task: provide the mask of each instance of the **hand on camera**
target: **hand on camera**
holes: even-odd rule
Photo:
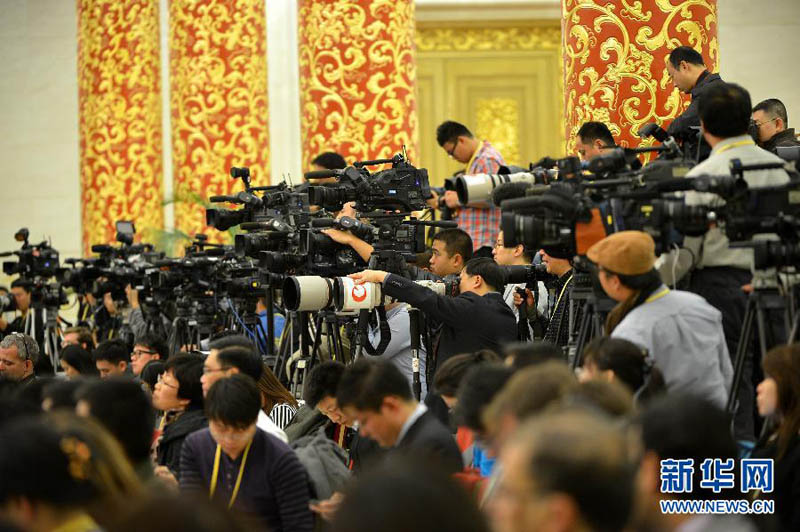
[[[529,310],[534,307],[534,297],[530,289],[525,288],[526,296],[526,303]],[[513,299],[515,307],[520,307],[522,304],[522,298],[519,293],[515,291],[513,294]]]
[[[138,290],[133,289],[129,283],[125,289],[126,296],[130,306],[134,309],[139,307]]]
[[[328,229],[321,231],[328,236],[337,243],[345,245],[349,245],[352,243],[354,236],[349,232],[336,229]]]
[[[341,219],[339,218],[345,217],[356,218],[357,214],[355,208],[355,202],[350,202],[345,204],[344,203],[342,210],[337,214],[336,219]]]
[[[106,292],[103,297],[103,303],[105,307],[109,314],[113,316],[117,314],[117,308],[115,303],[110,292]]]
[[[432,190],[431,191],[432,197],[425,201],[430,208],[434,209],[438,208],[439,202],[439,197],[436,191]]]
[[[361,272],[349,275],[349,277],[355,280],[355,284],[374,283],[382,283],[388,274],[387,272],[375,270],[365,270]]]
[[[460,205],[457,193],[453,190],[449,190],[444,193],[443,199],[444,198],[445,205],[451,209],[459,207]]]

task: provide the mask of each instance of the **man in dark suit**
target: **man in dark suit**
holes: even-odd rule
[[[450,473],[460,471],[463,466],[461,455],[454,439],[447,428],[430,413],[425,406],[415,400],[407,379],[397,367],[386,361],[361,359],[346,369],[339,382],[336,398],[337,404],[349,418],[358,420],[360,433],[377,441],[382,447],[391,448],[395,452],[405,452],[434,464]]]

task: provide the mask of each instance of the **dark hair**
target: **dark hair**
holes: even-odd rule
[[[485,519],[465,490],[446,474],[404,455],[393,455],[371,470],[360,475],[347,487],[344,499],[333,520],[331,532],[372,532],[378,530],[385,532],[489,532]]]
[[[531,421],[519,429],[513,438],[512,444],[525,449],[524,456],[529,457],[527,475],[536,487],[537,495],[543,496],[557,493],[566,495],[573,501],[582,521],[586,524],[588,529],[596,531],[621,531],[628,521],[633,506],[635,470],[630,465],[626,437],[606,420],[578,410],[546,414]]]
[[[226,426],[240,429],[244,429],[256,423],[261,406],[261,397],[260,392],[254,380],[245,374],[237,374],[227,378],[218,380],[210,387],[205,403],[205,413],[209,421],[217,421]]]
[[[436,372],[434,378],[434,388],[439,395],[455,397],[458,393],[459,387],[464,377],[469,370],[478,365],[488,362],[497,362],[501,359],[492,350],[484,349],[471,353],[460,354],[451,357],[442,363]]]
[[[165,365],[165,372],[171,371],[179,384],[179,388],[177,392],[178,398],[187,399],[190,401],[186,409],[202,408],[203,404],[203,393],[201,379],[203,372],[203,358],[197,355],[187,354],[182,353],[169,358]]]
[[[42,398],[43,402],[49,399],[51,403],[49,410],[52,411],[61,408],[65,408],[74,411],[77,401],[76,392],[84,384],[77,380],[72,380],[56,379],[47,383],[42,390]]]
[[[30,293],[32,289],[33,284],[29,279],[19,278],[11,282],[11,288],[18,288],[16,287],[22,288],[28,293]]]
[[[379,411],[384,400],[388,396],[395,396],[406,401],[413,400],[409,381],[396,366],[389,362],[381,360],[370,360],[362,359],[347,367],[340,380],[336,397],[339,408],[351,406],[359,410]]]
[[[440,147],[449,142],[453,142],[460,136],[466,136],[472,139],[473,135],[466,126],[460,123],[452,121],[445,121],[438,126],[436,131],[437,141]]]
[[[784,127],[788,127],[788,115],[785,106],[781,100],[773,98],[764,100],[756,105],[752,110],[753,112],[762,111],[766,114],[774,118],[781,118],[784,124]]]
[[[242,373],[257,381],[260,379],[263,369],[263,364],[257,351],[251,347],[246,347],[234,346],[221,349],[217,355],[217,359],[223,368],[236,368]]]
[[[602,122],[589,121],[584,123],[579,129],[577,134],[580,138],[582,142],[587,144],[599,139],[606,146],[611,147],[616,145],[613,135],[608,127]]]
[[[90,349],[94,349],[95,346],[93,337],[90,330],[86,327],[80,326],[76,326],[74,327],[69,327],[63,331],[63,335],[74,333],[77,333],[78,335],[77,341],[79,346],[86,346]]]
[[[485,408],[513,375],[513,370],[500,364],[482,363],[469,369],[463,378],[457,394],[457,405],[455,411],[455,417],[458,424],[464,426],[480,434],[485,433],[486,428],[482,420],[482,413]]]
[[[750,96],[747,90],[738,85],[730,83],[718,83],[709,86],[698,103],[698,111],[704,130],[708,133],[717,137],[726,138],[747,134],[752,114]]]
[[[661,277],[657,270],[653,269],[646,273],[638,275],[627,275],[619,274],[605,269],[608,274],[617,275],[623,285],[633,290],[633,293],[626,299],[618,303],[609,313],[606,320],[605,331],[605,335],[610,335],[619,323],[624,319],[627,314],[640,305],[656,290],[663,284]]]
[[[120,443],[132,463],[137,464],[149,461],[155,418],[155,412],[147,395],[135,381],[122,378],[111,378],[103,380],[97,380],[83,385],[77,394],[77,399],[88,403],[91,416],[102,424],[105,429]]]
[[[632,392],[624,385],[616,381],[593,379],[585,382],[581,382],[565,396],[562,402],[567,407],[576,407],[614,418],[627,418],[634,410],[634,398]]]
[[[473,252],[473,243],[470,235],[461,229],[455,228],[449,228],[437,232],[433,237],[433,241],[439,241],[443,242],[448,255],[453,256],[456,254],[460,254],[464,262],[468,261],[472,258]]]
[[[230,347],[242,347],[255,349],[255,345],[251,339],[235,331],[224,331],[211,339],[209,348],[213,350],[221,350]]]
[[[148,362],[141,371],[140,378],[141,381],[148,385],[149,389],[153,391],[156,383],[160,375],[161,375],[165,372],[166,362],[159,359],[155,359]]]
[[[161,336],[154,333],[145,333],[139,337],[134,341],[134,345],[139,345],[155,351],[158,353],[161,360],[166,360],[169,356],[169,351],[166,340]]]
[[[333,361],[326,361],[314,366],[305,379],[303,396],[305,401],[310,408],[315,408],[320,401],[326,397],[336,397],[337,388],[346,368],[341,362]]]
[[[800,344],[778,346],[772,349],[765,355],[762,364],[765,376],[775,380],[777,388],[777,409],[780,416],[780,423],[777,429],[778,460],[784,456],[800,430]]]
[[[669,56],[669,61],[675,69],[679,68],[681,62],[684,61],[690,64],[704,66],[704,60],[701,54],[694,49],[688,46],[679,46],[672,51]]]
[[[314,165],[320,166],[326,169],[344,169],[347,165],[345,159],[340,154],[330,151],[332,152],[325,152],[315,157],[310,163]]]
[[[223,530],[229,532],[247,532],[251,530],[241,522],[218,502],[182,493],[180,494],[154,494],[147,498],[131,501],[119,522],[112,528],[116,532],[139,532],[143,530],[150,532],[217,532]]]
[[[715,495],[711,489],[700,488],[701,470],[699,466],[706,458],[717,459],[737,458],[737,448],[730,431],[731,419],[725,412],[707,400],[691,396],[666,395],[652,401],[637,418],[637,423],[641,428],[642,441],[646,450],[655,452],[660,460],[669,459],[694,459],[694,467],[693,490],[689,493],[675,496],[693,499],[718,499],[726,496],[726,492]]]
[[[544,341],[536,341],[532,342],[519,342],[505,345],[503,349],[503,354],[504,358],[512,357],[512,361],[511,366],[514,370],[518,370],[528,366],[534,365],[548,361],[558,361],[565,362],[565,357],[562,348],[550,342]]]
[[[585,346],[583,353],[584,364],[593,363],[602,371],[611,370],[619,380],[629,388],[632,393],[636,393],[639,399],[651,398],[656,395],[666,392],[666,386],[663,375],[648,357],[647,352],[628,340],[606,336],[596,338]]]
[[[505,273],[502,267],[495,262],[492,258],[484,257],[475,257],[466,262],[465,269],[467,274],[472,276],[476,275],[480,275],[485,283],[492,289],[496,291],[502,291],[505,285]]]
[[[92,354],[94,361],[107,361],[113,364],[117,364],[123,361],[130,364],[130,349],[127,343],[120,339],[112,339],[101,342],[95,349]]]
[[[278,379],[267,364],[263,364],[263,368],[261,376],[257,383],[264,403],[263,405],[265,412],[269,413],[274,406],[278,404],[288,404],[295,408],[299,407],[297,401],[291,393]]]
[[[83,376],[98,376],[99,374],[94,360],[92,356],[89,352],[79,345],[69,345],[60,352],[60,358],[73,367]]]

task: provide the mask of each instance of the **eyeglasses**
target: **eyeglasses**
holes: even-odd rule
[[[454,152],[458,144],[458,139],[455,140],[450,142],[454,142],[452,148],[448,150],[446,148],[445,150],[448,155],[452,158],[454,158]]]
[[[157,379],[157,383],[159,383],[165,386],[175,389],[179,389],[179,386],[174,385],[166,382],[163,378],[164,374],[160,374]]]
[[[139,350],[135,350],[131,353],[131,357],[136,357],[144,355],[152,355],[157,353],[152,351]]]
[[[774,121],[779,117],[774,117],[774,118],[767,120],[764,121],[759,123],[760,122],[754,122],[755,125],[760,128],[762,126],[770,122]]]
[[[208,374],[216,372],[224,371],[228,369],[223,367],[219,368],[211,368],[204,366],[203,369],[203,374]]]

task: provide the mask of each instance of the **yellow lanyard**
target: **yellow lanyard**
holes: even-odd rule
[[[649,303],[661,298],[668,294],[670,292],[669,288],[665,288],[665,289],[656,294],[652,295],[645,300],[645,303]]]
[[[244,471],[245,465],[252,442],[252,439],[248,444],[244,452],[236,482],[228,505],[228,509],[232,507],[237,497]],[[218,477],[221,455],[221,447],[217,445],[212,475],[209,492],[209,498],[212,500],[218,483]]]
[[[718,154],[733,148],[748,145],[755,145],[754,141],[750,139],[745,139],[747,140],[738,141],[724,146],[719,149],[713,153]]]
[[[481,150],[483,146],[483,142],[481,141],[478,147],[473,154],[466,167],[466,173],[468,174],[470,173],[470,169],[478,154]]]
[[[566,290],[574,276],[574,271],[567,280],[562,288],[561,292],[551,313],[551,318],[555,313],[557,309],[558,309],[563,296]]]

